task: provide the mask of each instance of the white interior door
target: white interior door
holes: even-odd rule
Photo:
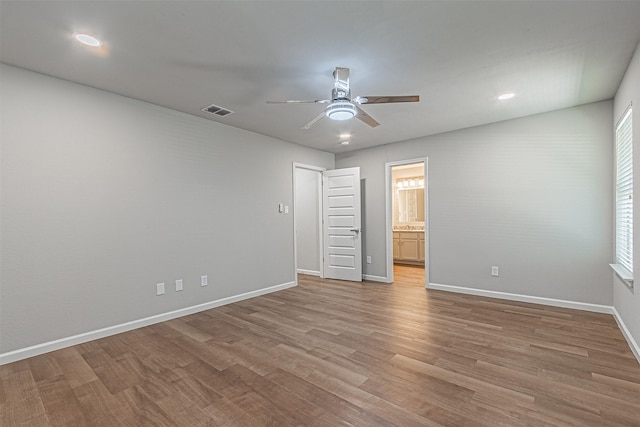
[[[361,218],[360,173],[360,167],[323,171],[323,269],[325,278],[329,278],[362,282]]]

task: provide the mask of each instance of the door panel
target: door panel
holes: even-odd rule
[[[329,198],[329,203],[328,208],[351,208],[354,204],[354,198],[351,194],[346,196],[334,196]]]
[[[343,280],[362,281],[361,225],[360,178],[359,167],[342,169],[323,171],[323,225],[324,259],[324,277]]]
[[[335,267],[352,268],[355,266],[354,257],[349,255],[330,255],[330,264]]]
[[[348,227],[353,228],[355,224],[353,216],[346,216],[334,215],[329,218],[329,226],[332,227]]]
[[[353,240],[351,236],[340,236],[332,235],[334,236],[330,236],[329,246],[334,247],[338,247],[349,248],[353,247]]]

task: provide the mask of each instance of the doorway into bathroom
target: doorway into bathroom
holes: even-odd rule
[[[426,163],[426,159],[415,159],[410,161],[387,163],[387,197],[388,203],[387,216],[388,234],[390,234],[391,251],[388,250],[388,270],[390,277],[390,281],[394,281],[394,276],[401,284],[425,287],[427,283],[428,261],[428,229],[427,224],[428,202]]]

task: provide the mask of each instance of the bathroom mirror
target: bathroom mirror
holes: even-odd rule
[[[407,223],[422,222],[425,220],[424,209],[424,188],[402,188],[397,190],[398,202],[397,207],[398,205],[398,224]]]

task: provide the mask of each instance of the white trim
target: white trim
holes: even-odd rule
[[[266,294],[297,286],[293,281],[245,293],[208,302],[124,323],[44,343],[0,354],[0,365],[6,364],[31,357],[113,335],[158,323],[236,302]]]
[[[383,276],[379,276],[363,274],[363,280],[373,281],[377,282],[388,283],[388,278]]]
[[[319,216],[320,220],[318,225],[319,229],[319,265],[321,269],[318,276],[323,279],[323,245],[322,214],[322,174],[326,169],[322,167],[293,162],[292,165],[292,182],[293,228],[294,271],[295,283],[298,284],[297,274],[298,270],[297,265],[297,243],[296,220],[297,209],[296,208],[296,174],[295,172],[297,168],[309,170],[318,172],[320,175],[318,186],[319,204]],[[305,275],[309,273],[301,273]]]
[[[625,284],[628,288],[633,288],[633,281],[634,283],[633,273],[629,272],[623,265],[619,264],[608,264],[613,269],[616,274]]]
[[[385,163],[385,183],[386,241],[386,269],[387,273],[386,282],[392,284],[394,280],[393,269],[393,212],[392,195],[391,191],[392,187],[392,167],[397,166],[419,163],[423,163],[425,180],[424,209],[425,215],[424,228],[425,246],[424,250],[425,256],[425,288],[429,282],[430,268],[430,253],[429,249],[430,245],[430,230],[429,223],[430,219],[429,208],[429,191],[430,183],[428,173],[428,157],[422,157],[407,160],[388,162]]]
[[[393,207],[390,190],[392,185],[392,165],[386,162],[385,167],[385,239],[386,275],[387,283],[393,283],[394,279],[393,266],[393,233],[392,229],[393,225]]]
[[[633,157],[633,124],[632,105],[630,104],[622,115],[621,119],[616,124],[614,133],[615,137],[615,189],[614,193],[615,221],[615,262],[623,270],[622,274],[616,269],[616,273],[624,280],[625,271],[633,273],[633,199]],[[632,286],[632,282],[627,284]]]
[[[639,363],[640,363],[640,346],[635,340],[626,326],[622,318],[618,312],[615,307],[612,307],[612,312],[613,316],[617,323],[632,351]]]
[[[302,274],[307,275],[320,277],[320,271],[309,270],[303,269],[298,268],[297,271],[298,274]]]
[[[611,306],[588,303],[533,296],[478,289],[433,283],[429,283],[426,289],[432,289],[480,296],[501,299],[553,306],[558,307],[582,310],[601,313],[613,314],[613,307]]]

